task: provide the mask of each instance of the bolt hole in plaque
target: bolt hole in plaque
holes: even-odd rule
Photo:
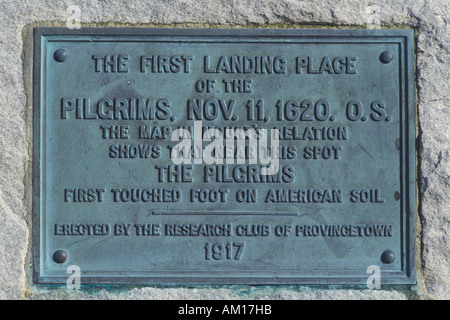
[[[414,244],[415,232],[414,215],[407,214],[415,205],[415,133],[413,32],[409,30],[207,30],[185,29],[90,29],[36,28],[34,32],[33,159],[33,244],[35,283],[66,283],[69,267],[77,266],[83,284],[178,284],[185,283],[238,284],[365,284],[375,266],[379,268],[381,284],[415,284]]]

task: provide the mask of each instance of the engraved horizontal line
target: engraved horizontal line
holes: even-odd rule
[[[92,40],[88,39],[54,39],[48,38],[47,42],[84,42],[89,43],[112,42],[144,43],[146,42],[151,43],[190,43],[194,44],[199,43],[215,43],[219,44],[226,43],[232,43],[241,44],[245,43],[252,44],[261,44],[265,43],[272,44],[303,44],[307,45],[324,44],[376,44],[374,45],[383,44],[403,44],[399,41],[378,41],[374,40],[360,41],[352,38],[353,41],[346,39],[342,41],[325,41],[321,40],[307,41],[298,41],[287,39],[284,42],[277,39],[269,40],[256,40],[224,39],[219,41],[214,39],[208,40],[210,39],[187,40],[181,39],[160,39],[162,40],[144,38],[139,40],[135,39],[111,39],[105,38]]]
[[[298,212],[283,211],[273,212],[250,211],[236,211],[238,212],[230,211],[213,211],[215,212],[207,211],[184,211],[180,212],[168,211],[155,211],[151,213],[154,215],[243,215],[266,216],[298,216]]]

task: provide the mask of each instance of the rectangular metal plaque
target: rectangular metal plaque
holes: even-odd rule
[[[33,224],[34,278],[35,283],[65,283],[75,270],[80,270],[81,283],[154,284],[201,283],[225,284],[364,284],[368,281],[397,284],[415,283],[415,132],[413,31],[409,30],[219,30],[157,29],[90,29],[36,28],[34,35]]]

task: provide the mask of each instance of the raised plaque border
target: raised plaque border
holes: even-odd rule
[[[416,181],[416,155],[415,151],[416,123],[414,63],[414,31],[409,29],[383,30],[334,29],[211,29],[134,28],[87,28],[71,30],[67,28],[34,28],[33,77],[33,107],[32,224],[33,282],[39,284],[47,284],[66,283],[67,278],[41,275],[40,254],[41,206],[45,198],[45,190],[41,190],[41,130],[44,125],[40,119],[44,106],[42,100],[45,88],[41,82],[42,77],[43,49],[49,37],[65,37],[64,41],[72,40],[76,41],[77,36],[90,36],[93,41],[99,40],[118,41],[134,36],[134,41],[153,36],[172,38],[194,37],[205,39],[220,39],[224,41],[239,41],[239,38],[256,41],[260,38],[269,39],[275,43],[281,38],[299,39],[312,38],[345,44],[347,42],[368,42],[374,40],[400,44],[400,54],[401,120],[400,127],[401,151],[400,155],[401,169],[401,216],[402,238],[401,271],[385,271],[381,279],[382,284],[416,284],[415,258]],[[266,277],[256,275],[251,277],[233,277],[226,274],[186,274],[175,277],[158,274],[152,277],[136,274],[132,276],[105,276],[101,274],[82,278],[82,284],[132,284],[137,285],[150,284],[284,284],[359,285],[366,284],[369,274],[361,275],[349,270],[345,272],[326,270],[316,274],[297,274],[293,276],[283,276],[277,275]]]

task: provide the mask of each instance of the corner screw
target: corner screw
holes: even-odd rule
[[[54,252],[53,257],[53,261],[57,263],[61,264],[65,262],[66,262],[67,258],[67,253],[63,250],[58,250]]]
[[[381,256],[381,261],[385,264],[391,264],[395,259],[395,254],[391,251],[390,250],[385,250]]]
[[[390,63],[393,59],[393,53],[390,51],[385,51],[381,53],[379,59],[382,63],[386,64]]]
[[[63,62],[68,58],[68,54],[66,50],[62,49],[59,49],[55,51],[53,56],[56,61],[59,62]]]

